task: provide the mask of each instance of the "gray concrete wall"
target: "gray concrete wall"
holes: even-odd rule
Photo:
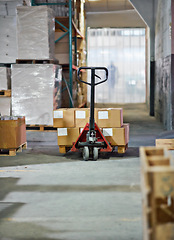
[[[165,129],[169,130],[172,129],[172,119],[171,90],[171,35],[170,31],[171,17],[171,0],[158,0],[157,13],[156,17],[155,32],[155,117],[163,122]]]

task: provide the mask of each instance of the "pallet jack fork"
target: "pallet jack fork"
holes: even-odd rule
[[[112,152],[112,148],[102,133],[100,129],[95,122],[94,117],[94,106],[95,86],[97,85],[105,82],[108,78],[108,69],[104,67],[80,67],[77,72],[77,76],[79,81],[83,83],[87,84],[91,86],[91,93],[90,112],[90,116],[89,123],[87,123],[83,130],[76,141],[73,145],[71,149],[72,152],[75,152],[79,150],[79,149],[83,149],[83,160],[87,161],[91,156],[93,160],[97,160],[98,158],[98,152]],[[82,80],[81,81],[80,75],[80,71],[82,70],[91,70],[91,82],[89,83]],[[95,82],[95,77],[96,77],[100,79],[102,78],[95,74],[96,70],[101,70],[105,72],[105,79],[100,81],[101,82]]]

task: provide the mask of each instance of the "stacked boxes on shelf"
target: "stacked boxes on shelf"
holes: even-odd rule
[[[72,146],[77,139],[80,133],[89,121],[90,109],[88,108],[64,108],[53,111],[53,126],[57,128],[58,140],[58,146]],[[95,109],[95,121],[101,130],[108,141],[112,146],[122,146],[126,148],[128,144],[129,138],[129,124],[123,124],[123,111],[121,108],[103,109]]]
[[[9,150],[9,155],[15,155],[16,153],[16,149],[17,149],[21,146],[25,145],[25,149],[26,147],[26,132],[25,117],[9,117],[4,116],[0,117],[0,146],[1,154],[2,154],[4,150]],[[11,150],[12,154],[10,152]]]
[[[169,152],[165,148],[157,147],[140,147],[141,167],[141,180],[142,202],[143,224],[143,232],[144,240],[170,240],[174,239],[174,160]]]

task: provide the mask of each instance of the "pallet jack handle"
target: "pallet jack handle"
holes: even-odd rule
[[[90,112],[90,116],[89,131],[91,135],[91,132],[95,130],[95,126],[94,113],[94,102],[95,90],[95,86],[99,84],[104,83],[108,78],[108,69],[105,67],[80,67],[79,69],[78,67],[77,76],[79,81],[83,83],[87,84],[91,86],[91,95]],[[91,82],[86,82],[82,80],[81,81],[80,74],[81,70],[91,70]],[[100,82],[95,83],[95,77],[101,79],[101,77],[97,75],[96,75],[95,71],[97,70],[101,70],[105,71],[105,75],[106,73],[105,79],[100,81]]]
[[[93,85],[97,85],[105,82],[106,80],[107,82],[108,76],[108,69],[105,67],[80,67],[79,69],[78,67],[77,76],[78,80],[83,83],[90,85],[95,84]],[[81,81],[80,74],[81,70],[91,70],[91,83],[86,82],[82,80]],[[106,78],[103,80],[97,83],[95,83],[95,77],[100,78],[98,79],[102,79],[97,75],[95,74],[95,70],[104,70],[106,73]],[[94,82],[92,81],[93,79],[94,81]]]

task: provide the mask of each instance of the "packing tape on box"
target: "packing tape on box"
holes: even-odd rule
[[[76,111],[76,119],[85,119],[86,117],[86,112],[84,111]]]
[[[57,128],[57,132],[58,136],[67,136],[68,135],[67,128]]]
[[[54,111],[54,118],[63,118],[63,111]]]
[[[108,115],[108,111],[99,111],[98,114],[98,119],[108,119],[109,118]]]
[[[113,136],[113,129],[111,128],[103,128],[103,135],[106,136]]]

